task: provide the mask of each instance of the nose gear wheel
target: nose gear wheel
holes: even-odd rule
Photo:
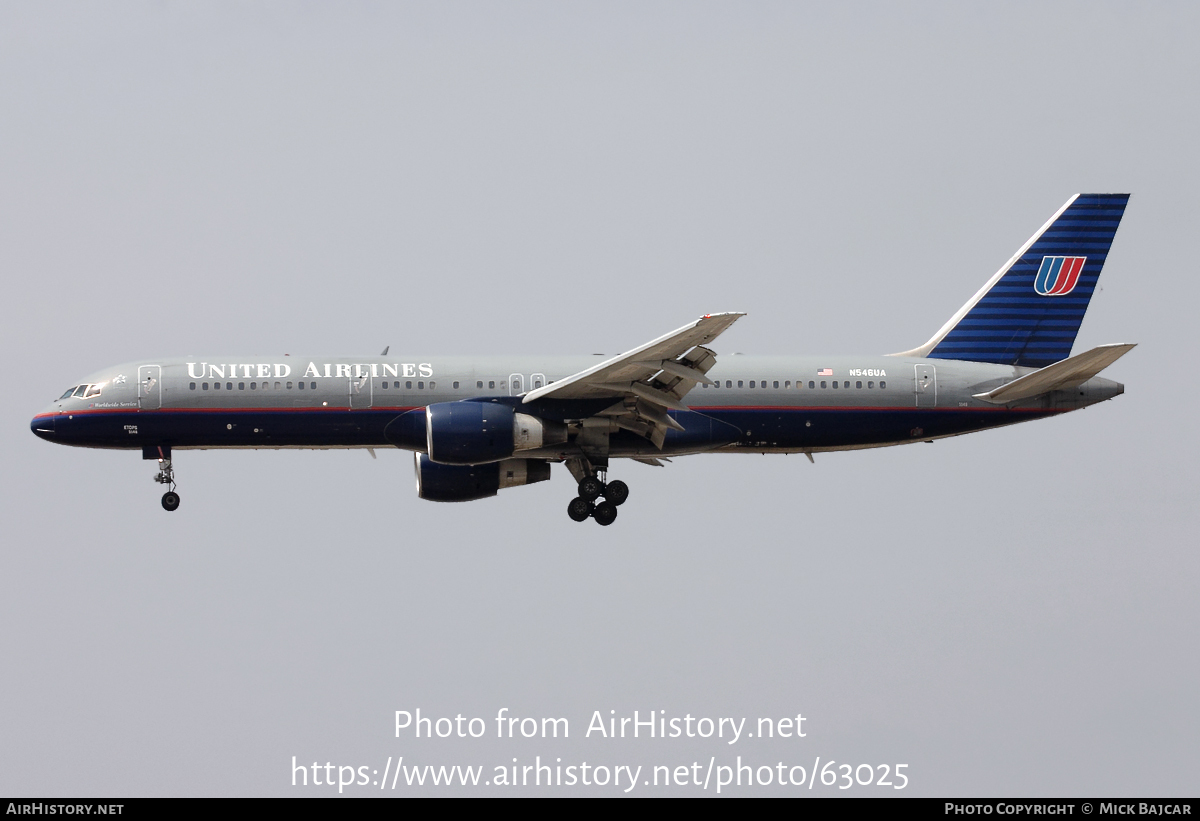
[[[159,471],[154,478],[155,482],[168,486],[168,490],[162,497],[161,503],[164,509],[169,512],[175,511],[179,507],[180,501],[180,496],[175,490],[175,482],[172,462],[168,449],[165,454],[163,449],[159,447],[160,458],[158,459]]]

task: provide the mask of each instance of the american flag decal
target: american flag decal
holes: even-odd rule
[[[833,371],[829,368],[824,368],[817,371],[816,376],[833,376]]]
[[[1086,258],[1081,256],[1044,256],[1034,282],[1034,288],[1037,293],[1044,296],[1055,296],[1069,294],[1076,286]]]

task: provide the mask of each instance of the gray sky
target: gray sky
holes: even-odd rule
[[[5,4],[0,7],[0,330],[9,388],[2,410],[0,795],[328,795],[337,787],[292,788],[292,759],[383,770],[389,755],[411,764],[520,765],[549,760],[617,766],[771,764],[907,764],[908,795],[1193,795],[1200,786],[1197,632],[1197,389],[1187,357],[1195,348],[1199,15],[1191,4],[226,4]],[[662,468],[615,464],[633,494],[610,529],[568,520],[569,477],[457,506],[418,501],[408,453],[185,451],[175,459],[183,506],[168,516],[138,454],[58,448],[29,434],[29,419],[67,386],[104,365],[161,355],[276,352],[617,353],[716,310],[749,313],[717,345],[718,353],[883,353],[922,344],[1072,193],[1133,192],[1077,345],[1141,343],[1105,375],[1126,382],[1127,395],[1079,413],[935,444],[818,457],[704,456]],[[806,716],[804,739],[600,739],[583,735],[595,710],[738,718]],[[394,710],[489,719],[483,739],[394,738]],[[566,716],[570,739],[495,739],[498,709],[515,716]],[[796,787],[744,788],[732,794],[800,793]],[[634,794],[704,791],[638,785]],[[349,794],[419,794],[354,786]],[[564,792],[615,794],[612,785]]]

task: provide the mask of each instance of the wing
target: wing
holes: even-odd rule
[[[522,400],[527,403],[542,399],[588,399],[611,398],[615,404],[596,415],[610,417],[618,426],[650,438],[660,449],[668,428],[683,429],[668,415],[667,410],[687,411],[681,399],[698,383],[711,383],[705,375],[716,362],[716,355],[704,346],[730,327],[743,313],[709,314],[692,323],[625,353],[566,378],[527,393]]]

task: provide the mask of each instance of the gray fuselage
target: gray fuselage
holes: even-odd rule
[[[474,400],[514,403],[522,412],[570,423],[586,419],[601,410],[594,400],[520,402],[522,394],[586,369],[601,360],[586,356],[492,356],[476,357],[416,356],[361,357],[237,356],[150,360],[125,364],[95,372],[36,416],[30,426],[43,438],[69,445],[112,448],[317,448],[398,446],[423,452],[419,437],[388,436],[384,431],[398,416],[438,403]],[[615,430],[609,444],[610,456],[657,456],[712,451],[813,452],[893,445],[951,436],[1077,409],[1120,395],[1123,385],[1101,377],[1009,406],[992,404],[974,397],[1025,374],[1033,369],[948,360],[885,356],[730,356],[723,357],[707,375],[716,385],[697,385],[682,400],[690,412],[670,412],[688,431],[668,435],[661,450],[642,437]],[[576,449],[571,441],[522,455],[550,459],[569,458]]]

